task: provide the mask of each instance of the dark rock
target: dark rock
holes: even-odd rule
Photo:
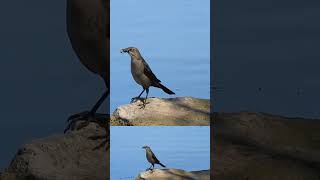
[[[213,139],[211,148],[213,152],[212,157],[214,179],[220,179],[225,180],[233,179],[237,180],[252,179],[257,179],[261,180],[274,179],[288,180],[297,179],[317,179],[320,175],[320,120],[296,118],[289,118],[261,113],[254,113],[242,112],[240,113],[218,113],[213,116]]]
[[[13,178],[20,179],[49,180],[62,180],[66,179],[89,180],[104,180],[109,179],[109,151],[104,148],[93,150],[96,147],[104,140],[91,140],[90,137],[97,136],[103,136],[106,134],[105,129],[94,123],[90,123],[89,125],[78,131],[72,131],[65,134],[51,136],[43,139],[34,140],[20,149],[18,151],[10,165],[6,170],[2,178],[7,179]]]

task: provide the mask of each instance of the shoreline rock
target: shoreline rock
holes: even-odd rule
[[[107,150],[103,146],[101,149],[93,150],[96,147],[104,140],[92,140],[87,138],[98,136],[105,136],[105,129],[94,123],[90,123],[89,125],[80,130],[75,131],[71,131],[65,134],[60,134],[40,139],[35,140],[27,144],[20,148],[7,169],[2,174],[0,179],[9,180],[22,180],[26,179],[41,180],[71,179],[84,180],[104,180],[109,179],[109,170],[108,166],[109,162],[109,149]]]
[[[171,180],[210,180],[210,170],[194,171],[190,171],[190,172],[179,169],[155,169],[151,171],[144,171],[139,173],[135,180],[160,180],[164,179]]]
[[[320,120],[315,120],[299,118],[289,118],[262,113],[241,112],[239,113],[215,113],[213,117],[212,138],[214,143],[211,147],[213,154],[213,175],[214,179],[236,179],[250,179],[277,179],[288,180],[300,178],[301,179],[320,179]]]
[[[206,126],[210,125],[210,100],[190,97],[178,97],[174,98],[148,98],[147,103],[148,103],[144,109],[140,109],[142,101],[136,101],[136,102],[120,106],[114,111],[111,117],[111,126],[173,126]]]

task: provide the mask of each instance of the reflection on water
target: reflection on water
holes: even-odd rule
[[[130,57],[125,54],[120,54],[120,49],[130,46],[134,46],[140,49],[142,55],[148,63],[155,74],[163,83],[167,87],[175,92],[177,96],[192,96],[200,98],[209,98],[210,90],[210,70],[209,66],[210,62],[210,47],[209,40],[210,36],[209,11],[209,0],[205,0],[201,1],[193,0],[186,1],[182,0],[168,1],[170,0],[156,1],[140,0],[139,2],[128,0],[122,0],[120,1],[111,1],[111,102],[111,111],[121,104],[129,103],[132,97],[136,96],[141,92],[142,88],[134,82],[130,72]],[[150,96],[163,97],[174,97],[166,94],[159,89],[155,88],[150,88]]]
[[[148,127],[144,126],[138,127],[121,127],[113,126],[111,129],[111,147],[110,154],[111,158],[110,163],[111,180],[126,179],[133,179],[137,176],[139,172],[146,170],[150,165],[147,161],[145,155],[145,150],[141,147],[145,145],[149,145],[157,157],[161,162],[169,168],[174,168],[183,169],[189,171],[210,169],[210,127],[197,127],[193,126],[189,127],[152,126]],[[155,168],[160,168],[157,164]]]

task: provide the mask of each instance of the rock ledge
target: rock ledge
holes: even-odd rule
[[[193,126],[206,126],[210,125],[210,101],[206,99],[201,99],[190,97],[179,97],[175,98],[148,98],[147,103],[148,103],[144,109],[140,109],[141,101],[137,101],[133,103],[124,105],[117,108],[114,112],[111,118],[111,125],[116,126],[148,126],[152,125]]]
[[[146,171],[139,173],[139,174],[136,178],[136,180],[161,180],[165,179],[170,180],[210,180],[210,171],[208,170],[198,171],[194,171],[188,172],[183,170],[177,169],[155,169],[152,171]]]

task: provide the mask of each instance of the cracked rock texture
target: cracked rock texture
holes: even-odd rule
[[[190,97],[178,97],[176,98],[148,98],[146,107],[143,110],[141,107],[142,102],[140,100],[133,103],[124,105],[117,108],[114,112],[111,118],[111,125],[118,126],[147,126],[154,125],[191,126],[208,126],[210,123],[210,101],[206,99],[201,99]]]

